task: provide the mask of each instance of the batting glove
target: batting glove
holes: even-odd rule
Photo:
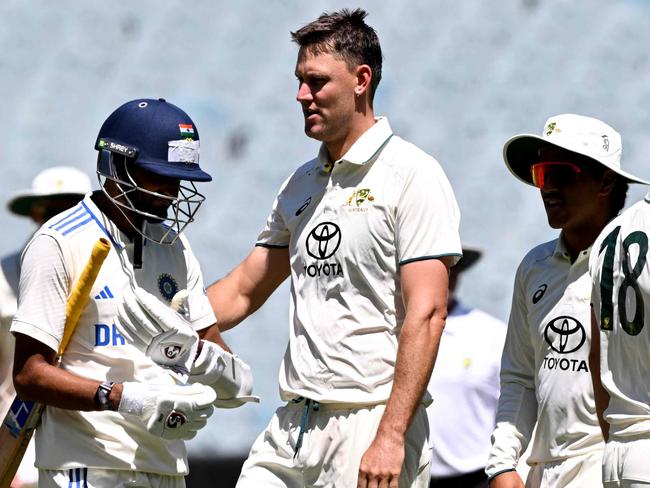
[[[213,389],[200,384],[190,385],[163,385],[134,382],[125,382],[123,386],[122,395],[118,409],[119,413],[136,416],[146,428],[152,434],[168,440],[175,439],[188,440],[193,438],[199,430],[205,426],[214,409],[213,405],[216,395]]]
[[[253,387],[253,375],[250,367],[238,357],[226,351],[216,344],[208,341],[202,341],[202,349],[191,370],[188,381],[192,383],[200,383],[212,387],[216,393],[216,398],[214,405],[220,408],[236,408],[247,402],[259,403],[259,397],[251,395]]]
[[[183,375],[187,375],[195,359],[199,339],[197,334],[184,317],[151,294],[137,286],[132,293],[127,293],[118,307],[118,318],[116,325],[124,337],[132,344],[152,359],[155,363],[169,368]],[[186,298],[187,292],[183,289],[173,298],[172,303],[183,302],[183,292]]]

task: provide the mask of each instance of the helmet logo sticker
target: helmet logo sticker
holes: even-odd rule
[[[191,139],[182,139],[184,140],[168,141],[168,162],[181,162],[189,164],[199,164],[199,142]]]
[[[136,148],[104,139],[99,139],[97,146],[98,149],[105,149],[132,158],[136,156],[137,150]]]

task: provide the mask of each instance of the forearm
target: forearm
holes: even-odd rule
[[[218,327],[222,332],[235,326],[260,308],[277,287],[288,277],[290,272],[288,248],[273,249],[261,247],[257,247],[242,262],[225,277],[208,287],[207,295],[216,317]]]
[[[95,403],[94,396],[101,382],[78,376],[62,369],[55,365],[56,353],[40,342],[22,334],[17,334],[13,374],[14,386],[17,393],[23,400],[31,400],[58,408],[87,411],[98,410],[99,406]],[[115,385],[109,398],[113,405],[115,411],[121,398],[121,385]]]
[[[445,321],[446,311],[438,311],[429,317],[406,316],[400,336],[396,362],[393,386],[386,407],[384,414],[378,428],[378,435],[404,436],[423,397],[435,362]]]
[[[237,325],[256,310],[261,304],[256,307],[249,296],[239,293],[239,287],[233,281],[237,279],[229,275],[211,285],[207,289],[207,295],[211,305],[217,318],[217,325],[220,331],[225,331]]]
[[[34,401],[58,408],[85,411],[99,410],[99,406],[94,400],[96,392],[101,382],[81,377],[46,363],[32,365],[15,376],[14,383],[17,393],[22,399]],[[113,405],[113,409],[117,410],[121,396],[121,385],[115,385],[109,397]]]
[[[488,476],[494,476],[498,473],[515,469],[521,455],[525,450],[530,440],[536,421],[537,403],[535,391],[517,381],[502,381],[501,390],[497,412],[496,427],[492,436],[492,446],[489,453],[486,469]]]

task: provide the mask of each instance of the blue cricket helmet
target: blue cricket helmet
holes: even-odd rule
[[[99,157],[99,165],[108,164],[110,153],[117,153],[133,159],[136,165],[155,174],[180,180],[203,182],[212,181],[212,176],[199,167],[199,136],[198,131],[192,120],[182,109],[162,99],[138,99],[127,102],[115,110],[104,122],[97,137],[95,147],[103,157]],[[109,173],[107,168],[101,173]]]

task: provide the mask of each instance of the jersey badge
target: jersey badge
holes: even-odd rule
[[[166,273],[162,273],[158,278],[158,287],[161,294],[167,301],[171,302],[172,298],[178,291],[178,286],[176,280],[170,275]]]
[[[356,205],[356,207],[360,207],[366,201],[372,202],[375,196],[371,195],[371,189],[365,188],[367,189],[358,189],[353,192],[347,200],[344,206],[352,206]]]

